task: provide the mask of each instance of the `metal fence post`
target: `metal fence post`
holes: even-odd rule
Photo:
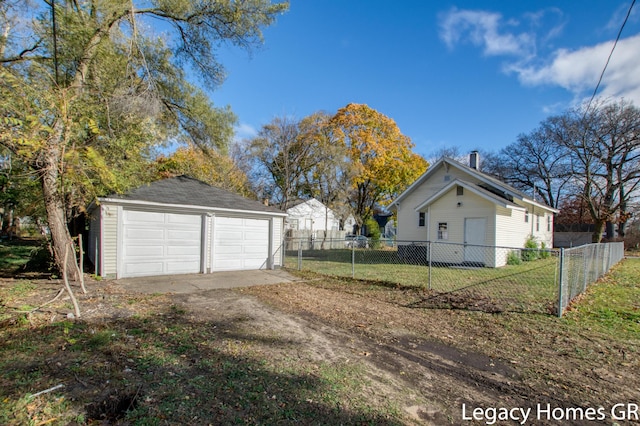
[[[564,265],[564,248],[560,248],[559,271],[559,276],[558,305],[558,311],[557,316],[562,318],[563,312],[563,291],[564,271],[563,273]]]
[[[432,244],[430,240],[427,247],[428,249],[428,255],[427,253],[428,259],[428,290],[432,290],[432,256],[431,251],[432,253]]]
[[[590,261],[589,257],[585,253],[583,256],[583,269],[584,279],[582,292],[586,291],[589,281],[589,269],[588,267],[591,262]]]
[[[298,250],[298,270],[301,271],[302,267],[302,239],[299,239],[298,244],[299,245]]]
[[[351,259],[352,267],[352,279],[356,278],[355,277],[355,239],[354,242],[352,245]]]

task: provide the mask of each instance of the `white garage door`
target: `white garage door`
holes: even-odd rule
[[[214,221],[213,258],[213,271],[265,269],[267,267],[269,236],[269,221],[264,219],[239,218],[223,217],[216,216]]]
[[[201,249],[202,217],[198,215],[151,212],[131,210],[123,210],[123,246],[119,276],[128,277],[172,274],[195,273],[201,272]]]

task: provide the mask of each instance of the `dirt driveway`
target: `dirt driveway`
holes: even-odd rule
[[[532,407],[530,390],[524,385],[513,365],[469,350],[463,350],[417,334],[401,319],[409,314],[391,306],[385,306],[386,313],[396,318],[387,322],[387,329],[376,338],[363,332],[371,328],[374,313],[364,300],[345,294],[338,295],[307,285],[304,280],[282,271],[247,271],[238,273],[224,273],[205,275],[141,278],[116,281],[117,285],[129,291],[151,293],[170,293],[166,296],[187,310],[192,318],[217,323],[233,324],[233,328],[249,331],[256,340],[283,341],[282,345],[269,345],[263,350],[271,352],[271,356],[286,357],[295,355],[299,360],[362,363],[376,395],[383,399],[391,398],[402,406],[408,417],[420,424],[446,424],[462,422],[461,405],[492,407]],[[354,315],[360,315],[360,319],[351,330],[336,325],[346,318]],[[225,287],[242,287],[256,284],[274,284],[269,286],[229,289]],[[286,300],[297,300],[295,309],[286,306]]]
[[[640,346],[636,338],[618,339],[551,316],[415,308],[415,301],[424,296],[424,289],[404,288],[389,284],[314,276],[259,276],[281,282],[244,287],[208,289],[210,277],[183,276],[169,279],[135,291],[143,280],[125,282],[104,280],[86,284],[90,292],[79,297],[83,320],[76,323],[67,322],[70,303],[62,299],[31,319],[33,328],[16,327],[14,341],[26,341],[46,354],[32,361],[45,374],[43,382],[31,386],[39,390],[63,381],[67,400],[83,401],[88,408],[122,394],[132,382],[149,419],[162,414],[159,402],[168,401],[169,407],[193,410],[179,420],[194,415],[233,422],[236,417],[249,423],[250,415],[263,412],[268,420],[288,406],[293,416],[319,413],[327,424],[354,424],[349,410],[341,408],[358,397],[365,407],[382,407],[380,411],[392,413],[389,418],[367,417],[374,420],[355,424],[517,424],[522,422],[469,421],[471,409],[535,409],[540,404],[565,411],[577,407],[611,407],[619,403],[640,403]],[[326,365],[348,369],[359,377],[355,393],[337,402],[329,397],[329,405],[317,404],[319,386],[306,387]],[[60,289],[60,282],[34,279],[11,299],[11,306],[40,306]],[[603,421],[530,419],[522,424],[613,424],[610,417]],[[345,376],[331,376],[322,383],[339,389]],[[10,368],[31,374],[29,364],[18,363]],[[20,283],[0,279],[0,287],[13,288]],[[165,285],[169,293],[156,294]],[[287,371],[303,372],[294,377]]]

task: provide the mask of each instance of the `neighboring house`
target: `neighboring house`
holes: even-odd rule
[[[470,157],[470,167],[451,159],[444,158],[435,163],[392,203],[391,207],[397,210],[397,239],[400,253],[403,246],[422,241],[464,244],[463,250],[458,248],[439,252],[447,258],[431,259],[436,262],[481,264],[493,267],[505,265],[508,250],[480,250],[477,246],[507,247],[522,248],[530,236],[550,248],[553,244],[553,217],[558,211],[540,202],[497,179],[479,171],[479,155],[474,151]]]
[[[349,215],[344,221],[342,225],[342,229],[348,234],[350,235],[355,234],[355,230],[356,228],[357,222],[353,215],[349,213]]]
[[[286,229],[314,231],[337,231],[340,227],[340,222],[333,210],[314,198],[305,201],[302,201],[287,209]]]
[[[283,264],[281,247],[283,235],[285,212],[186,176],[180,176],[154,182],[136,189],[126,194],[98,198],[88,209],[91,218],[88,255],[97,267],[98,275],[117,278],[173,274],[204,273],[219,271],[258,269],[272,269]]]

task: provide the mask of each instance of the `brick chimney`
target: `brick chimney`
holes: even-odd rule
[[[469,160],[469,166],[475,170],[479,170],[480,168],[480,156],[479,151],[475,150],[470,153]]]

